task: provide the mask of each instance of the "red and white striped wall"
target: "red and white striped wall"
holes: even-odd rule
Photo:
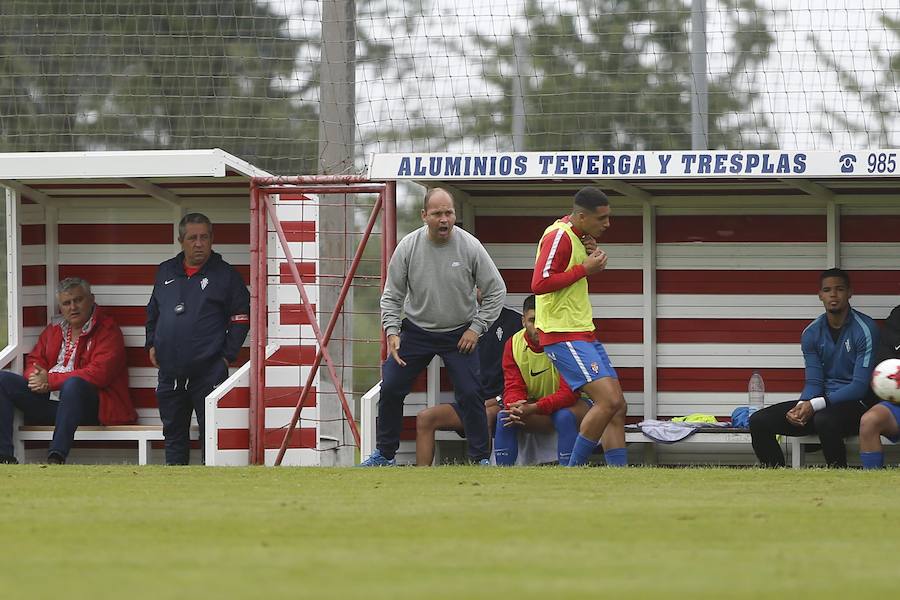
[[[197,198],[176,211],[152,201],[122,201],[116,208],[112,208],[114,186],[107,186],[108,197],[81,198],[81,194],[70,193],[64,200],[50,204],[37,204],[25,198],[20,205],[21,293],[22,347],[31,348],[44,326],[57,312],[55,301],[55,282],[70,276],[82,277],[90,282],[97,302],[116,319],[125,337],[131,395],[142,424],[160,424],[155,396],[156,373],[144,348],[146,309],[158,264],[181,250],[176,240],[177,223],[183,212],[203,212],[214,222],[214,248],[241,273],[246,281],[249,277],[249,224],[247,212],[223,207],[222,198]],[[247,363],[247,341],[235,366]],[[60,184],[34,185],[40,191]],[[66,184],[65,190],[78,191],[77,185]]]
[[[799,342],[801,331],[824,310],[816,295],[821,270],[837,265],[849,271],[854,287],[853,307],[881,321],[900,300],[900,203],[847,198],[836,200],[719,197],[646,199],[641,201],[611,193],[612,225],[600,243],[610,256],[607,270],[590,279],[589,286],[598,333],[619,373],[631,422],[647,418],[667,418],[700,412],[727,419],[735,407],[747,404],[747,382],[754,369],[764,375],[767,404],[796,398],[803,385],[804,374]],[[507,305],[518,310],[528,294],[537,242],[546,226],[571,209],[570,199],[514,197],[505,192],[465,198],[463,224],[482,241],[503,275],[508,289]],[[425,404],[424,388],[407,398],[405,439],[414,440],[415,415]],[[452,401],[450,382],[442,375],[441,400]],[[413,459],[411,442],[401,446],[401,458]]]
[[[265,364],[265,431],[263,437],[265,464],[273,465],[317,351],[315,338],[277,235],[269,222],[266,244],[267,288],[266,292],[267,330],[267,356]],[[314,311],[318,301],[318,206],[314,197],[297,194],[283,194],[271,198],[304,284],[309,301]],[[241,383],[241,388],[217,400],[214,419],[219,429],[218,445],[212,465],[249,465],[249,395],[243,386],[249,386],[249,373]],[[321,457],[317,395],[318,374],[315,376],[306,405],[301,412],[297,427],[291,435],[282,465],[319,466]]]
[[[827,207],[803,209],[758,205],[736,207],[733,199],[723,198],[720,205],[690,208],[667,203],[653,209],[653,227],[644,227],[647,216],[614,209],[611,229],[600,243],[610,255],[608,270],[592,278],[589,285],[600,340],[605,344],[620,374],[631,417],[669,417],[698,412],[727,416],[735,406],[747,403],[746,383],[753,370],[760,370],[766,382],[769,403],[795,398],[803,384],[803,364],[798,341],[803,328],[823,310],[816,296],[820,271],[837,263],[850,272],[854,287],[853,306],[879,320],[900,302],[900,253],[900,207],[860,210],[851,205],[841,206],[836,230],[829,236]],[[498,216],[495,209],[476,210],[474,221],[476,235],[484,242],[507,281],[511,301],[528,294],[536,240],[553,216]],[[655,359],[656,395],[648,405],[643,392],[648,365],[643,350],[645,320],[652,318],[655,325]],[[644,282],[648,231],[652,236],[654,301],[646,304]],[[647,305],[655,307],[655,315],[647,315]],[[839,250],[829,257],[830,244]]]
[[[152,289],[157,265],[178,253],[177,224],[183,214],[202,211],[214,223],[214,248],[250,282],[250,178],[271,175],[217,149],[192,151],[0,154],[0,182],[7,190],[10,342],[0,353],[1,366],[20,370],[23,356],[31,349],[44,325],[56,314],[55,285],[62,277],[79,276],[90,281],[98,303],[111,312],[121,326],[126,341],[131,393],[142,424],[160,423],[155,399],[156,373],[144,348],[145,308]],[[268,345],[264,397],[266,458],[271,463],[298,395],[317,347],[295,288],[289,284],[285,259],[274,233],[268,233],[267,288]],[[249,455],[249,350],[253,329],[231,377],[207,399],[207,464],[247,464]],[[292,251],[307,282],[312,305],[317,302],[318,240],[318,209],[315,203],[302,196],[282,196],[275,205]],[[318,408],[313,388],[310,407],[303,411],[299,429],[292,435],[284,464],[319,464]],[[117,460],[106,448],[98,450],[97,460]],[[77,447],[76,461],[94,460]],[[162,461],[159,447],[150,461]]]

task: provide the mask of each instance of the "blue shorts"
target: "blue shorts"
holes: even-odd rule
[[[878,404],[886,407],[890,411],[893,416],[896,423],[900,426],[900,405],[887,401],[883,401]],[[900,435],[895,436],[885,436],[894,443],[900,442]]]
[[[604,348],[599,342],[569,341],[552,344],[544,347],[544,352],[551,360],[572,390],[576,390],[593,381],[606,377],[619,378]]]

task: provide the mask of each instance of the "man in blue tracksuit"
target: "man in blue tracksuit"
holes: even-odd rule
[[[770,406],[756,412],[749,418],[753,448],[762,466],[784,466],[785,460],[775,434],[793,436],[818,434],[827,465],[834,467],[847,467],[844,438],[859,433],[861,416],[867,411],[869,383],[875,363],[875,351],[878,341],[878,328],[870,317],[851,308],[848,301],[852,295],[849,275],[841,269],[828,269],[820,275],[819,297],[827,311],[811,323],[802,333],[801,345],[805,363],[805,386],[798,401],[789,401]]]
[[[236,359],[249,330],[250,297],[246,285],[239,273],[218,254],[212,251],[213,225],[204,214],[192,213],[183,217],[179,224],[179,239],[183,252],[159,265],[152,295],[147,307],[146,342],[152,364],[159,369],[156,393],[165,441],[166,463],[170,465],[189,464],[191,412],[196,413],[202,449],[204,437],[205,397],[228,377],[228,365]]]

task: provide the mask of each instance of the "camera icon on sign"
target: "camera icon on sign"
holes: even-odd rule
[[[854,166],[857,159],[855,155],[851,154],[845,154],[839,157],[840,167],[841,173],[854,173]]]

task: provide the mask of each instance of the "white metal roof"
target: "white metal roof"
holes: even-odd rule
[[[46,203],[57,199],[102,198],[126,200],[151,197],[175,205],[185,198],[208,196],[219,198],[234,196],[247,197],[250,177],[271,175],[267,172],[219,149],[201,150],[163,150],[145,151],[0,153],[0,184],[16,191],[28,200],[38,203]]]
[[[0,153],[0,180],[46,179],[85,179],[139,177],[222,177],[229,171],[248,176],[268,176],[266,172],[219,149],[201,150],[170,150],[91,152],[46,152]]]

